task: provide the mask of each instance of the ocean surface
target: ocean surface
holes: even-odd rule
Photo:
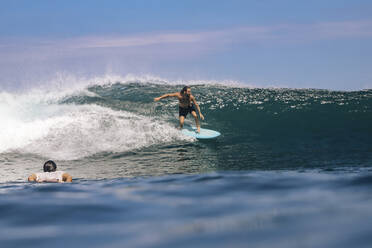
[[[53,84],[48,86],[37,86],[19,91],[0,91],[0,247],[234,247],[372,247],[372,90],[348,92],[310,89],[253,88],[226,82],[190,81],[168,81],[155,78],[100,77]],[[222,135],[216,139],[201,141],[182,135],[178,128],[178,101],[170,98],[154,103],[153,98],[167,93],[180,91],[184,85],[190,85],[205,118],[202,127],[219,131]],[[43,163],[50,159],[55,160],[59,169],[70,173],[74,179],[72,184],[37,184],[25,182],[31,173],[41,172]],[[194,120],[188,116],[186,123],[194,126]]]

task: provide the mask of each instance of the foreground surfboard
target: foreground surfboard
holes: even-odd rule
[[[212,139],[217,137],[221,135],[218,131],[216,131],[208,129],[201,128],[199,133],[196,132],[196,127],[190,126],[184,126],[181,132],[186,135],[197,138],[198,139]]]

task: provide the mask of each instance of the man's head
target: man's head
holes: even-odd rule
[[[185,86],[181,91],[181,94],[184,95],[190,96],[191,94],[191,88],[189,86]]]
[[[55,162],[51,160],[50,160],[46,162],[45,163],[43,167],[44,171],[45,172],[52,172],[56,171],[57,166]]]

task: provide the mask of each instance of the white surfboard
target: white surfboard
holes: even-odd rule
[[[218,131],[216,131],[208,129],[201,128],[200,131],[200,133],[198,133],[196,127],[191,126],[187,126],[185,125],[182,130],[181,132],[186,135],[197,138],[198,139],[210,139],[215,138],[221,135]]]

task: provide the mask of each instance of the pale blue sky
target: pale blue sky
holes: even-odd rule
[[[341,90],[356,90],[372,87],[372,2],[364,0],[315,0],[311,1],[291,0],[240,0],[218,1],[195,0],[181,1],[151,0],[121,1],[67,0],[63,1],[41,0],[0,0],[0,85],[5,88],[10,86],[17,87],[17,83],[28,78],[36,78],[60,72],[82,75],[97,75],[111,72],[124,75],[130,73],[141,75],[150,74],[171,79],[235,80],[251,85],[267,87],[272,86],[298,88],[323,88]]]

